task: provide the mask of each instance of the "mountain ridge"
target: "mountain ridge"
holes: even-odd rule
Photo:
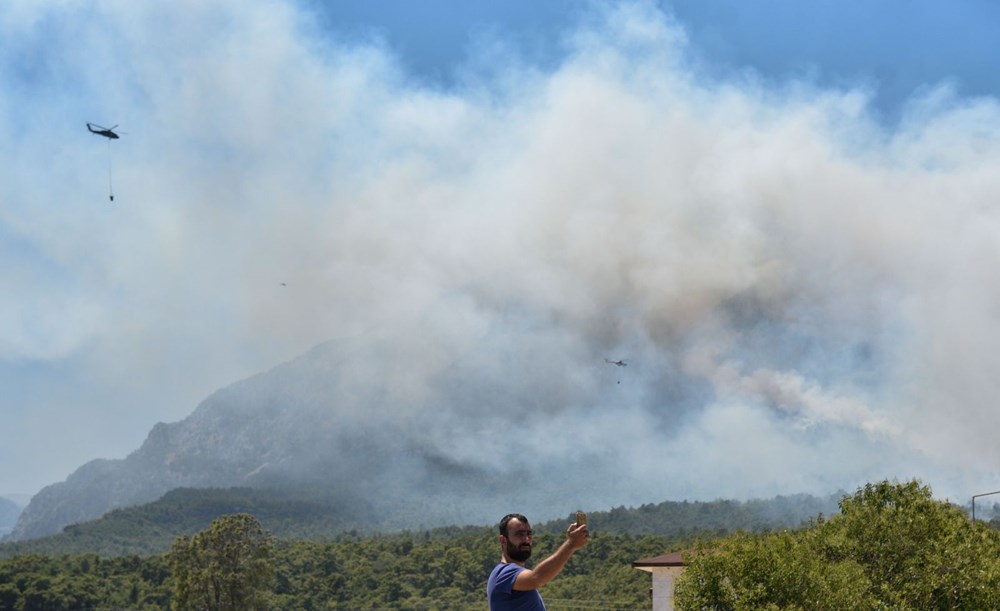
[[[293,359],[214,391],[178,422],[154,424],[140,447],[122,459],[97,459],[80,466],[65,481],[47,486],[32,498],[5,541],[21,541],[58,533],[67,526],[93,520],[112,510],[153,502],[175,488],[243,488],[311,491],[321,500],[336,499],[339,507],[367,514],[372,522],[419,528],[426,524],[486,523],[514,510],[540,521],[552,519],[575,507],[638,505],[654,500],[688,495],[671,482],[692,480],[679,460],[659,444],[683,426],[692,402],[706,391],[701,384],[684,385],[682,373],[665,367],[649,385],[620,385],[586,345],[565,352],[563,359],[539,359],[513,349],[501,329],[486,329],[479,338],[464,339],[461,349],[443,348],[438,329],[429,329],[416,340],[400,345],[398,330],[388,328],[353,337],[322,342]],[[630,436],[654,429],[658,435],[633,442]]]
[[[452,524],[427,522],[416,527],[406,527],[401,523],[377,522],[366,512],[338,504],[337,499],[320,499],[303,491],[284,491],[244,488],[223,489],[174,489],[152,503],[113,510],[96,520],[67,526],[58,534],[15,542],[0,543],[0,559],[31,552],[50,555],[95,553],[104,557],[159,554],[168,551],[177,536],[190,536],[207,528],[214,519],[236,513],[251,513],[275,537],[286,540],[330,541],[348,537],[365,537],[404,532],[422,532],[427,539],[463,531],[495,533],[492,523],[457,522]],[[838,512],[838,494],[823,498],[809,495],[793,495],[745,501],[666,501],[634,507],[617,506],[607,510],[588,508],[589,522],[595,533],[640,536],[687,537],[739,530],[761,531],[798,526],[820,515],[830,516]],[[540,533],[559,534],[575,516],[568,515],[550,520],[535,520],[534,527]],[[425,508],[414,508],[415,513],[426,516]]]
[[[287,362],[213,392],[186,417],[176,423],[156,423],[140,447],[123,459],[95,459],[81,466],[64,481],[45,487],[31,499],[5,540],[16,541],[54,534],[68,525],[97,518],[110,510],[152,502],[174,488],[242,487],[314,487],[354,503],[376,507],[377,511],[402,513],[398,505],[416,501],[420,506],[429,506],[422,499],[437,497],[440,520],[456,516],[455,502],[467,509],[478,508],[480,517],[503,496],[489,492],[500,484],[496,474],[452,459],[414,432],[421,426],[405,414],[405,408],[391,403],[392,393],[380,384],[360,384],[351,378],[351,360],[358,347],[348,342],[326,342]],[[394,490],[394,499],[383,498],[385,490]],[[476,492],[466,500],[464,493],[474,488]]]

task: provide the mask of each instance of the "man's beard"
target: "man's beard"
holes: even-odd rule
[[[509,542],[507,544],[507,557],[517,562],[524,562],[531,556],[531,550],[530,546],[520,548],[516,547]]]

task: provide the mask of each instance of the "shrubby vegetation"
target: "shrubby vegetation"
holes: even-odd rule
[[[273,576],[266,602],[270,608],[291,611],[326,609],[454,609],[484,608],[486,578],[500,555],[493,528],[461,529],[364,537],[346,535],[335,541],[321,542],[277,540],[269,555]],[[187,580],[203,566],[192,558],[188,567],[171,575],[170,566],[189,554],[188,543],[181,543],[180,554],[103,559],[95,555],[19,556],[0,562],[0,609],[57,611],[83,610],[193,608],[219,609],[235,607],[193,605],[189,598],[175,600],[180,590],[190,593],[199,587],[176,582]],[[640,608],[648,604],[649,575],[629,567],[633,560],[658,554],[683,543],[663,537],[597,534],[584,553],[576,554],[559,578],[547,586],[544,595],[554,609],[560,600],[604,601],[618,608]],[[553,551],[563,535],[541,534],[536,541],[537,558]],[[224,568],[220,574],[232,577],[236,572]]]
[[[840,514],[827,520],[818,519],[806,529],[760,534],[738,534],[703,543],[690,556],[688,569],[677,582],[676,603],[679,610],[711,609],[718,610],[903,610],[1000,609],[1000,531],[981,521],[973,523],[961,508],[931,498],[931,490],[915,481],[899,484],[885,481],[868,485],[840,501]]]
[[[879,482],[842,497],[837,514],[773,530],[774,520],[787,522],[791,513],[761,518],[761,508],[741,503],[666,503],[590,514],[595,537],[543,591],[550,608],[649,608],[650,575],[630,567],[634,560],[676,550],[689,550],[689,570],[678,580],[678,609],[745,610],[1000,609],[1000,533],[985,522],[971,522],[961,508],[932,499],[929,489],[916,483]],[[217,519],[192,536],[176,537],[171,552],[107,557],[96,554],[55,554],[19,553],[0,561],[0,609],[31,611],[191,608],[269,608],[296,611],[323,609],[484,609],[485,581],[499,554],[493,527],[453,527],[389,534],[344,532],[321,541],[270,536],[251,513],[235,513]],[[544,557],[560,543],[569,517],[537,526],[536,558]],[[229,594],[198,602],[194,594],[227,589]]]

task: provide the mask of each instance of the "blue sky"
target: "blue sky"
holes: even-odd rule
[[[875,109],[894,119],[900,105],[921,89],[948,81],[966,96],[995,95],[1000,84],[992,60],[998,48],[1000,9],[994,2],[967,0],[947,4],[932,0],[886,0],[878,2],[819,0],[804,2],[777,0],[734,2],[730,0],[682,0],[655,4],[682,24],[689,38],[688,53],[698,60],[703,75],[721,78],[748,71],[779,82],[799,77],[829,86],[851,87],[861,85],[871,89]],[[347,37],[381,36],[408,71],[430,82],[447,86],[455,84],[455,67],[464,61],[476,38],[489,33],[510,41],[529,59],[549,67],[563,55],[562,36],[571,27],[593,16],[593,10],[581,0],[474,2],[392,0],[381,2],[315,2],[322,24]]]
[[[618,424],[630,433],[622,464],[641,473],[643,451],[702,458],[682,475],[651,475],[647,501],[717,496],[710,480],[741,496],[830,491],[882,476],[921,476],[943,493],[959,496],[995,486],[995,339],[996,210],[1000,79],[989,63],[1000,53],[1000,7],[985,1],[810,2],[693,0],[653,3],[384,1],[135,3],[69,1],[49,4],[15,0],[0,16],[0,134],[5,142],[0,178],[0,380],[0,494],[32,494],[94,458],[122,458],[139,446],[154,423],[180,421],[214,390],[292,358],[320,342],[386,327],[424,331],[399,334],[400,349],[425,342],[427,329],[435,329],[445,355],[487,336],[515,355],[524,344],[558,361],[579,348],[637,359],[635,393],[617,406]],[[650,406],[675,400],[679,392],[688,403],[670,430],[658,431]],[[121,125],[122,139],[109,144],[84,129],[84,122]],[[582,437],[609,423],[597,416],[580,425]],[[663,381],[664,370],[685,383],[682,393]],[[108,202],[110,160],[115,202]],[[554,415],[539,427],[566,424]]]

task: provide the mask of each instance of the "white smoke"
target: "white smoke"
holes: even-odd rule
[[[566,39],[572,51],[550,72],[504,59],[502,46],[482,53],[496,62],[487,79],[470,78],[449,91],[410,80],[382,44],[352,45],[327,37],[293,3],[218,1],[163,4],[66,2],[57,8],[20,3],[0,23],[6,47],[0,109],[4,113],[0,248],[10,265],[0,276],[13,290],[0,297],[0,352],[5,363],[62,371],[54,386],[21,388],[12,422],[31,409],[44,421],[66,418],[73,436],[61,438],[72,466],[111,446],[124,456],[157,420],[179,420],[213,389],[336,337],[379,337],[365,361],[347,364],[358,387],[383,386],[398,406],[422,406],[443,374],[459,364],[468,375],[468,413],[449,413],[427,437],[456,460],[489,462],[517,449],[516,465],[544,470],[546,456],[580,455],[631,474],[626,501],[832,491],[883,477],[922,477],[939,492],[961,496],[996,476],[994,351],[1000,296],[991,275],[997,264],[1000,111],[994,99],[962,99],[943,85],[912,101],[895,128],[873,120],[866,91],[703,78],[688,58],[684,29],[649,3],[619,4]],[[86,121],[120,123],[125,136],[111,145],[116,202],[106,202],[106,144],[81,130]],[[509,384],[511,396],[490,398],[490,409],[509,409],[518,421],[483,413],[478,388]],[[32,76],[14,74],[14,59],[39,51],[47,70]],[[59,434],[25,419],[25,443]],[[627,367],[608,366],[604,358],[626,358]]]

